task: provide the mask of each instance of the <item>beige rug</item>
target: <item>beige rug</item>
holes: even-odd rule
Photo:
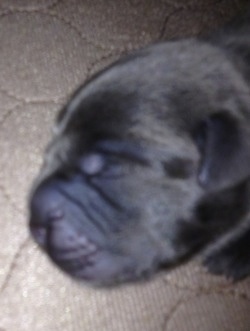
[[[197,264],[193,262],[170,273],[159,276],[146,284],[132,285],[107,291],[89,289],[73,282],[51,265],[30,238],[27,229],[26,197],[32,180],[40,165],[43,148],[48,140],[54,117],[71,91],[88,76],[126,51],[156,40],[196,34],[221,24],[238,11],[240,0],[93,0],[0,0],[0,211],[0,331],[153,331],[250,331],[250,280],[234,285],[222,278],[210,276]]]

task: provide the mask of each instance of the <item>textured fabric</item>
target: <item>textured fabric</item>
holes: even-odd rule
[[[149,282],[130,285],[110,290],[94,290],[72,281],[51,264],[29,237],[27,226],[27,195],[32,180],[41,164],[42,152],[49,138],[54,117],[72,90],[89,75],[129,50],[156,40],[196,34],[222,24],[239,9],[240,0],[121,0],[0,0],[0,208],[1,212],[0,221],[0,331],[90,331],[94,330],[107,331],[250,331],[250,280],[234,285],[222,277],[212,277],[195,261],[170,272],[159,275]]]

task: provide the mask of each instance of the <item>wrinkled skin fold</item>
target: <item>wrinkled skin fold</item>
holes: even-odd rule
[[[77,90],[59,115],[55,127],[55,132],[45,152],[43,165],[30,193],[30,229],[35,240],[55,264],[71,276],[93,285],[108,286],[147,278],[163,268],[172,267],[201,251],[204,256],[204,263],[210,271],[236,279],[246,277],[250,270],[250,256],[248,246],[250,234],[249,206],[250,146],[250,46],[250,15],[246,13],[246,18],[237,21],[216,33],[203,38],[191,38],[157,44],[132,53],[98,73]]]

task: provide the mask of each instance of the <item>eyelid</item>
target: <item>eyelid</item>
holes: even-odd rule
[[[84,173],[85,174],[91,176],[96,175],[102,172],[106,164],[106,162],[103,155],[96,153],[89,153],[82,158],[81,163],[81,168]]]
[[[148,161],[144,155],[142,147],[141,147],[130,142],[118,140],[103,140],[96,143],[94,149],[95,151],[103,153],[121,157],[143,165],[148,165]]]
[[[82,159],[80,163],[81,172],[88,177],[93,177],[100,176],[103,178],[111,179],[109,178],[115,179],[119,177],[123,176],[126,171],[126,166],[125,168],[121,161],[120,163],[116,156],[112,155],[99,154],[95,152],[87,154],[82,158]]]

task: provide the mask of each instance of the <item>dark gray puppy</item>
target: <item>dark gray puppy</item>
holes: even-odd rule
[[[172,266],[202,250],[204,255],[204,263],[211,272],[224,274],[235,279],[245,277],[250,271],[250,220],[249,216],[250,138],[250,23],[250,13],[212,36],[174,41],[154,45],[136,52],[120,60],[96,75],[79,88],[59,115],[54,136],[46,151],[44,164],[32,190],[30,202],[30,228],[35,239],[59,267],[74,277],[99,285],[107,285],[144,278],[163,268]]]

